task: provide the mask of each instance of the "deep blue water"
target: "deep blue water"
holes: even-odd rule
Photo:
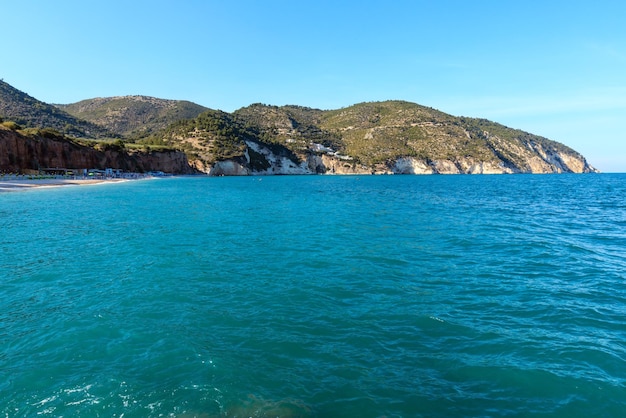
[[[588,416],[621,417],[626,409],[626,175],[566,175],[178,178],[0,193],[0,417],[231,417],[294,416],[317,417]]]

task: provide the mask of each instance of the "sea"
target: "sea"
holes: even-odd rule
[[[178,177],[0,193],[0,417],[626,417],[626,174],[546,175]]]

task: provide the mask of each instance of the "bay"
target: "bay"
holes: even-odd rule
[[[0,414],[7,416],[207,417],[280,416],[334,417],[467,416],[622,416],[626,406],[626,174],[590,175],[434,176],[302,176],[225,178],[183,177],[0,194]]]

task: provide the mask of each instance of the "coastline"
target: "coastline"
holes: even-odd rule
[[[22,191],[43,188],[47,188],[69,186],[78,186],[93,185],[105,183],[113,183],[130,181],[130,179],[123,178],[103,179],[74,179],[52,178],[48,178],[44,179],[0,179],[0,193],[6,192]]]

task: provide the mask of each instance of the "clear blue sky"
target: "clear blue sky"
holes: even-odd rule
[[[232,111],[256,102],[276,105],[295,104],[331,110],[360,102],[399,99],[426,105],[457,116],[482,117],[564,143],[582,153],[590,163],[603,171],[626,172],[626,1],[529,0],[523,1],[415,0],[355,1],[329,0],[193,0],[162,1],[127,0],[0,0],[2,52],[0,63],[0,78],[17,88],[47,103],[69,103],[89,98],[133,94],[189,100],[211,108]]]

